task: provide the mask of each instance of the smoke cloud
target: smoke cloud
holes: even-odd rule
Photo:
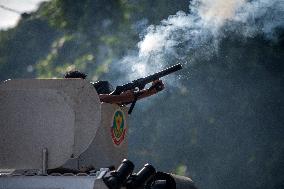
[[[147,29],[146,33],[138,44],[138,52],[130,56],[124,57],[121,63],[126,67],[131,67],[133,72],[128,76],[132,79],[144,76],[159,70],[164,67],[171,65],[177,62],[186,62],[186,57],[191,56],[197,49],[199,56],[210,58],[211,55],[218,52],[218,45],[220,40],[226,37],[227,33],[233,32],[244,37],[253,37],[257,35],[265,35],[266,38],[277,40],[276,28],[284,27],[284,0],[254,0],[250,1],[240,0],[218,0],[214,1],[208,0],[193,0],[190,4],[188,13],[180,11],[175,14],[168,17],[168,19],[162,20],[159,26],[150,25]],[[194,57],[189,61],[183,65],[187,66],[194,63]]]
[[[178,12],[164,20],[158,25],[152,25],[148,27],[137,46],[137,52],[124,58],[122,63],[133,69],[130,80],[147,75],[180,61],[185,68],[181,71],[165,79],[166,90],[157,100],[153,100],[148,104],[144,102],[137,106],[142,109],[133,120],[137,120],[130,144],[134,150],[140,149],[144,153],[137,152],[134,159],[150,158],[164,169],[175,168],[181,165],[187,165],[190,175],[200,188],[233,188],[237,186],[241,188],[283,188],[283,172],[280,165],[283,159],[283,121],[281,117],[283,113],[283,58],[284,0],[194,0],[190,3],[188,12]],[[180,72],[183,78],[175,81]],[[173,89],[173,95],[169,86],[179,86]],[[144,120],[140,116],[147,114]]]

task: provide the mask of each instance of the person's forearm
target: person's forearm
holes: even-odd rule
[[[152,95],[156,94],[156,91],[147,89],[142,90],[135,93],[137,94],[135,94],[138,100],[139,99],[140,99],[151,96]]]
[[[119,95],[101,94],[99,96],[101,102],[111,103],[120,104],[127,104],[131,103],[136,100],[137,100],[153,95],[157,93],[156,89],[145,89],[143,90],[142,90],[135,92],[129,90],[129,91],[124,92]]]
[[[104,94],[100,94],[99,97],[101,102],[112,103],[119,104],[123,104],[129,102],[129,103],[133,101],[134,99],[134,94],[133,96],[127,95],[114,95]]]

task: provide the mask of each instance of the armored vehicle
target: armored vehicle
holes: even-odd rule
[[[71,189],[76,188],[89,189],[150,188],[195,188],[192,182],[189,178],[156,171],[152,165],[147,164],[137,173],[133,173],[134,166],[132,162],[126,159],[127,155],[128,107],[101,102],[95,89],[88,81],[81,79],[25,79],[21,80],[8,80],[0,84],[0,178],[0,189]]]

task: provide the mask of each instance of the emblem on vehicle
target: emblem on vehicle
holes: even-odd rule
[[[116,110],[115,114],[114,112],[112,127],[111,128],[111,133],[112,139],[115,145],[120,145],[123,140],[124,140],[126,132],[126,126],[124,112],[120,110]]]

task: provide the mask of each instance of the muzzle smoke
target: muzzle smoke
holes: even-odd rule
[[[190,3],[188,12],[178,12],[164,20],[158,26],[150,25],[140,41],[136,54],[124,58],[122,63],[133,69],[133,73],[128,80],[147,75],[167,66],[181,62],[185,69],[165,79],[166,89],[156,100],[149,100],[149,104],[141,103],[139,113],[133,114],[131,119],[135,120],[135,131],[131,134],[129,146],[139,152],[130,155],[138,160],[143,157],[149,158],[165,169],[175,169],[180,165],[187,165],[189,174],[201,188],[224,189],[237,187],[242,188],[262,189],[271,188],[283,188],[283,172],[279,165],[283,162],[283,108],[283,68],[284,0],[194,0]],[[182,79],[176,80],[178,73],[182,74]],[[170,86],[179,86],[171,91]],[[141,119],[141,115],[147,115],[145,118]]]
[[[189,14],[181,11],[173,15],[169,16],[167,20],[162,20],[159,26],[150,25],[147,29],[146,33],[138,44],[138,52],[134,55],[125,57],[122,61],[124,67],[132,67],[133,74],[130,74],[130,80],[135,78],[144,76],[150,73],[157,71],[166,65],[171,65],[177,62],[185,62],[186,57],[193,56],[193,52],[198,50],[199,56],[210,58],[211,55],[218,52],[218,43],[230,33],[236,33],[242,37],[253,37],[257,35],[263,35],[269,39],[277,40],[277,28],[284,27],[284,1],[280,0],[254,0],[250,1],[240,0],[193,0],[189,6]],[[187,61],[186,66],[194,63],[194,59]]]

